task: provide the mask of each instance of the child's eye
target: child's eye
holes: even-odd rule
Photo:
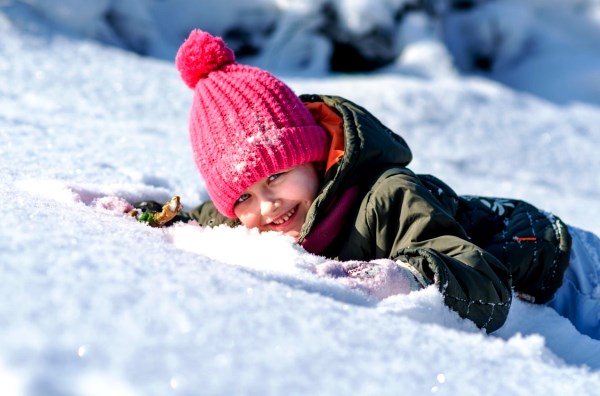
[[[284,174],[286,172],[281,172],[272,175],[267,178],[267,182],[271,182],[274,181]]]
[[[244,193],[237,199],[236,204],[242,203],[243,202],[250,198],[250,194],[246,193]]]

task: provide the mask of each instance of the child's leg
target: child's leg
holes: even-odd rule
[[[592,233],[573,227],[568,227],[572,237],[572,247],[569,266],[565,273],[562,286],[558,289],[553,298],[547,305],[553,308],[560,314],[568,318],[581,333],[586,334],[595,339],[600,339],[600,239]]]

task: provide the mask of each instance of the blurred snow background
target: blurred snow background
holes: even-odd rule
[[[477,74],[560,103],[572,101],[600,101],[597,54],[600,50],[600,0],[274,0],[99,0],[82,2],[75,0],[20,0],[7,3],[23,3],[39,15],[67,31],[142,54],[169,60],[173,59],[177,49],[191,29],[199,27],[224,38],[235,51],[240,60],[280,72],[325,73],[329,71],[369,71],[374,69],[399,70],[427,76],[460,73]]]
[[[309,274],[306,268],[323,259],[305,253],[285,237],[236,229],[201,230],[184,224],[167,230],[151,229],[122,215],[124,203],[142,199],[165,200],[178,193],[188,209],[208,198],[192,162],[187,135],[187,116],[192,93],[180,81],[172,61],[176,49],[192,28],[199,27],[225,37],[243,60],[275,71],[299,93],[339,94],[362,104],[408,141],[415,155],[412,170],[439,175],[460,193],[523,198],[557,214],[572,225],[600,233],[600,157],[596,154],[600,139],[600,1],[478,1],[324,0],[312,1],[54,0],[1,1],[0,6],[0,198],[4,205],[0,235],[0,395],[211,395],[466,394],[596,394],[600,384],[600,342],[581,335],[552,310],[515,301],[505,327],[487,336],[446,308],[433,288],[377,302]]]

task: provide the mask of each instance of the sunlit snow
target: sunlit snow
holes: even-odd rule
[[[330,281],[313,277],[311,267],[325,259],[306,253],[285,236],[230,228],[201,229],[191,223],[166,229],[150,228],[123,213],[131,202],[143,199],[165,201],[178,194],[187,210],[208,198],[193,161],[186,128],[192,92],[181,82],[172,62],[152,59],[61,34],[30,13],[7,17],[0,11],[0,198],[3,205],[0,234],[0,395],[394,395],[401,394],[504,395],[595,395],[600,387],[600,342],[579,334],[568,321],[548,308],[514,301],[506,325],[489,336],[445,307],[440,294],[432,288],[378,302]],[[374,75],[282,76],[298,93],[340,94],[364,106],[406,139],[414,153],[413,170],[440,176],[460,193],[522,198],[562,217],[567,223],[600,234],[600,155],[600,104],[592,101],[561,103],[553,97],[533,96],[482,78],[461,76],[447,68],[452,63],[438,42],[412,48],[411,62]],[[572,76],[565,91],[600,92],[594,80]],[[574,72],[599,62],[600,54],[592,48],[582,57],[573,66]],[[542,86],[534,69],[527,75]],[[432,56],[444,55],[435,66]]]

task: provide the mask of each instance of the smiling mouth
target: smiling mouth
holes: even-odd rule
[[[293,208],[285,214],[281,216],[275,220],[270,223],[273,224],[277,226],[285,224],[294,214],[296,211],[297,207],[295,207]]]

